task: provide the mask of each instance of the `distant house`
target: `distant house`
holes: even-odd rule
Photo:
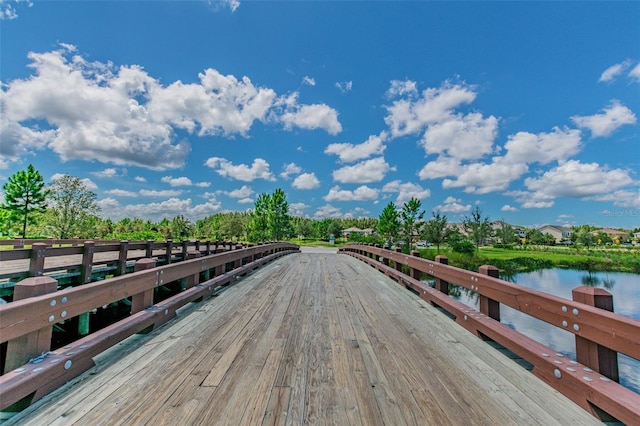
[[[604,228],[591,232],[592,235],[596,236],[599,234],[603,233],[613,240],[617,239],[622,241],[626,240],[629,236],[628,232],[621,231],[609,228]]]
[[[555,239],[556,243],[560,243],[570,238],[570,229],[565,227],[552,225],[544,225],[537,230],[544,234],[546,233],[552,235]]]
[[[351,228],[347,228],[342,231],[343,237],[348,238],[349,238],[353,235],[369,236],[374,234],[374,230],[372,228],[368,228],[362,229],[355,227],[349,227]]]

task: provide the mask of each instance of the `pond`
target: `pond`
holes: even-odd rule
[[[640,275],[628,273],[592,272],[562,269],[546,269],[527,273],[521,273],[504,279],[519,285],[571,300],[571,292],[574,288],[584,285],[603,288],[613,294],[614,312],[640,321]],[[518,331],[570,358],[575,360],[575,338],[573,334],[522,313],[507,306],[501,304],[501,321]],[[640,394],[640,362],[618,353],[620,383]],[[478,310],[478,295],[463,288],[459,297],[454,298]]]

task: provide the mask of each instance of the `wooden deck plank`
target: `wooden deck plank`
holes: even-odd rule
[[[8,422],[28,425],[67,424],[261,424],[270,425],[319,423],[381,425],[426,424],[602,424],[587,413],[529,373],[388,278],[353,258],[332,254],[298,254],[282,258],[248,276],[216,298],[186,309],[172,322],[138,339],[119,359],[106,357],[103,363],[53,395],[42,400]]]

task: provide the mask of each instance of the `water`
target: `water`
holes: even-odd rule
[[[590,273],[585,271],[561,269],[546,269],[532,272],[517,274],[509,278],[511,282],[526,287],[571,300],[571,292],[574,288],[584,285],[603,288],[613,294],[614,312],[640,321],[640,275],[627,273]],[[501,321],[525,335],[575,360],[575,338],[573,334],[522,313],[507,306],[501,304]],[[640,362],[618,353],[620,383],[640,394]],[[478,295],[463,289],[458,300],[478,310]]]

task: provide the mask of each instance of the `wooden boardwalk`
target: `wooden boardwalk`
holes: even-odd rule
[[[572,402],[388,278],[352,257],[334,254],[304,253],[285,257],[243,279],[216,298],[184,308],[176,320],[150,334],[129,339],[101,356],[96,367],[12,419],[8,424],[53,425],[117,425],[121,424],[180,425],[334,424],[339,425],[447,425],[602,424]]]

